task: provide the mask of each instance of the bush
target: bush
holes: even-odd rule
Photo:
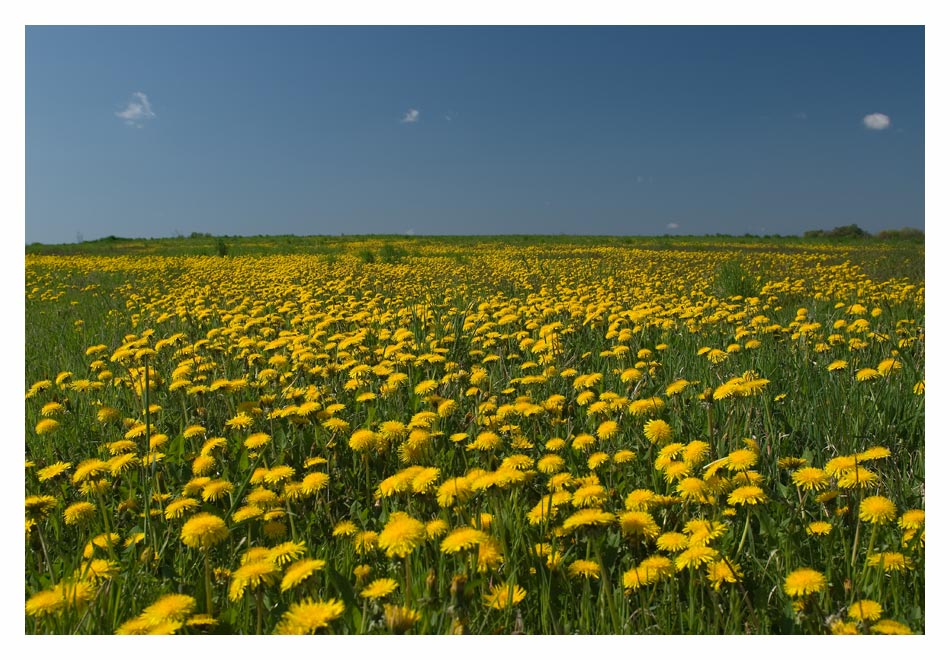
[[[883,240],[901,240],[917,242],[924,242],[924,232],[919,229],[905,227],[899,230],[883,230],[877,234],[877,238]]]
[[[855,224],[844,226],[840,226],[835,228],[830,231],[822,230],[809,230],[804,233],[804,237],[809,238],[833,238],[837,239],[844,238],[867,238],[871,236],[870,234]]]

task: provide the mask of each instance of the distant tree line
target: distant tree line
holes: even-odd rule
[[[875,238],[883,240],[903,240],[919,242],[924,242],[924,232],[920,229],[904,227],[898,230],[883,230],[874,236],[854,223],[846,226],[840,226],[830,230],[815,229],[804,232],[804,238],[854,239],[866,239]]]

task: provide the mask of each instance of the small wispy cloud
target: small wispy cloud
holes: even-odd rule
[[[415,123],[419,120],[420,114],[419,110],[412,108],[410,108],[402,118],[401,123]]]
[[[134,126],[141,128],[144,122],[155,118],[156,114],[152,110],[149,100],[146,94],[142,92],[134,92],[125,109],[114,114],[124,120],[127,125]]]
[[[671,222],[666,225],[667,230],[668,229],[673,230],[678,229],[680,225],[679,224],[674,222]]]
[[[795,114],[795,118],[803,121],[808,119],[808,114],[805,112],[799,112]]]
[[[874,113],[864,116],[863,121],[865,127],[871,130],[883,130],[888,128],[892,122],[888,115],[880,113]]]

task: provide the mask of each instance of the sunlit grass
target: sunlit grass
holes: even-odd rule
[[[823,246],[795,249],[760,242],[754,251],[716,242],[650,246],[584,241],[429,241],[385,251],[388,239],[334,241],[332,253],[229,256],[28,256],[26,262],[26,629],[28,633],[597,633],[868,633],[924,631],[924,289],[904,251]]]

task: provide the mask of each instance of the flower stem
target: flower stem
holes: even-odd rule
[[[740,554],[743,546],[748,534],[750,527],[751,509],[747,508],[747,514],[745,523],[743,531],[738,547],[736,551],[736,558]]]
[[[206,611],[209,616],[213,616],[213,607],[212,590],[211,573],[210,560],[207,550],[204,553],[205,579],[206,607]]]

